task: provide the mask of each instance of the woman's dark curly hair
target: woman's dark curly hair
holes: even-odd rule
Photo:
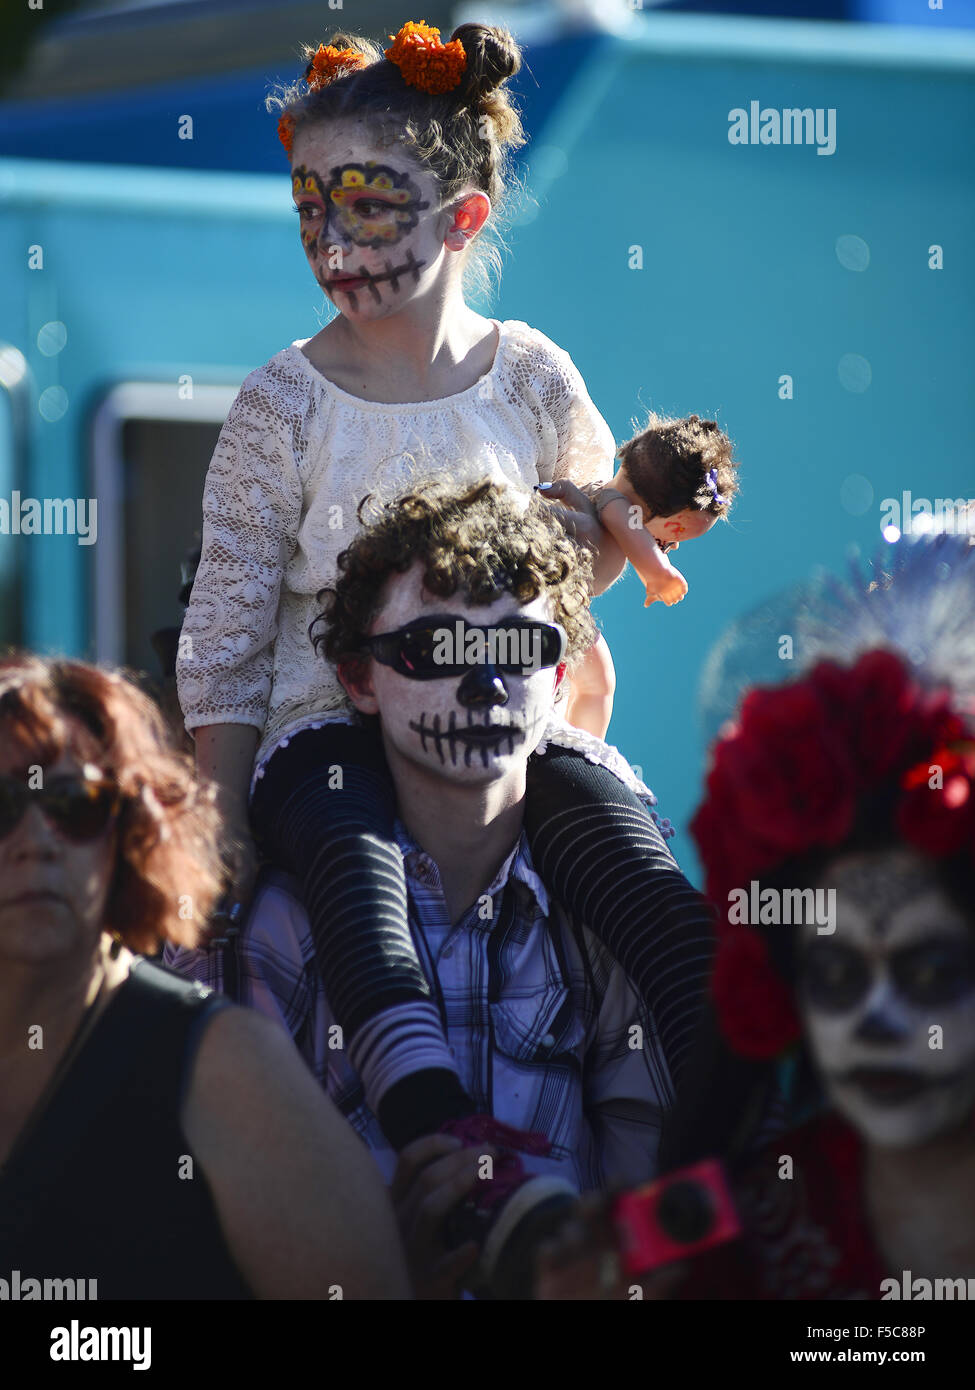
[[[521,51],[510,33],[502,28],[467,22],[449,36],[463,45],[467,61],[459,86],[445,94],[430,94],[405,82],[398,66],[384,58],[383,48],[364,37],[336,32],[325,43],[339,49],[351,48],[365,55],[366,66],[345,72],[317,90],[309,90],[301,79],[268,95],[266,108],[293,117],[295,139],[305,125],[345,118],[365,120],[379,144],[402,144],[418,164],[435,174],[445,204],[473,186],[489,195],[493,216],[471,244],[471,263],[479,288],[486,291],[500,272],[502,240],[496,225],[504,211],[508,186],[512,181],[509,152],[525,144],[526,139],[519,114],[503,84],[521,69]],[[318,47],[305,45],[302,54],[309,64]]]
[[[219,892],[222,874],[218,849],[219,820],[214,788],[197,780],[190,758],[177,750],[163,716],[151,699],[122,675],[84,663],[15,653],[0,657],[0,745],[15,758],[12,775],[26,775],[31,765],[51,766],[65,754],[93,764],[116,782],[123,800],[116,826],[116,872],[106,905],[103,927],[135,952],[152,953],[165,941],[195,947]]]
[[[474,605],[488,605],[507,591],[521,604],[546,594],[552,603],[552,618],[566,629],[569,666],[597,637],[589,607],[592,568],[588,552],[571,541],[553,509],[532,492],[528,497],[486,480],[464,490],[432,482],[385,506],[376,522],[366,527],[338,558],[339,576],[334,587],[321,590],[317,598],[326,606],[308,629],[313,643],[332,663],[360,658],[372,622],[382,606],[387,580],[420,561],[424,569],[423,584],[428,593],[447,598],[462,590]]]
[[[643,429],[620,448],[617,455],[632,487],[654,516],[671,516],[686,510],[698,511],[726,519],[739,486],[732,442],[714,420],[700,420],[696,414],[683,419],[659,417],[651,412]],[[712,468],[715,472],[716,491],[726,501],[720,504],[708,482],[708,475]]]

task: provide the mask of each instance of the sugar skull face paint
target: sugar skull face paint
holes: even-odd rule
[[[823,879],[837,894],[837,930],[831,938],[817,938],[815,928],[802,930],[799,1003],[812,1055],[832,1104],[873,1144],[895,1147],[917,1145],[962,1124],[975,1106],[975,933],[944,893],[930,864],[907,850],[892,850],[882,854],[846,856],[834,862]]]
[[[297,133],[291,186],[300,221],[302,245],[316,279],[343,314],[371,318],[402,308],[426,270],[442,263],[444,252],[437,183],[434,176],[388,148],[377,145],[359,123],[341,121]]]
[[[311,255],[316,248],[321,230],[327,223],[327,208],[324,191],[317,174],[302,165],[292,170],[292,191],[295,204],[301,223],[301,240],[307,254]]]
[[[417,225],[419,213],[431,205],[420,196],[419,188],[407,172],[399,172],[387,165],[368,161],[364,164],[352,163],[333,169],[326,193],[326,202],[330,212],[330,221],[353,245],[380,248],[393,245]]]
[[[512,775],[523,777],[529,753],[538,745],[552,710],[561,669],[549,666],[525,675],[507,674],[490,665],[472,664],[464,674],[429,680],[414,680],[376,661],[371,662],[370,680],[381,722],[384,743],[391,768],[406,766],[454,783],[481,785]],[[519,620],[551,621],[548,598],[541,597],[521,606],[507,593],[490,604],[472,605],[462,593],[447,597],[428,595],[422,587],[422,567],[418,564],[390,580],[385,601],[371,628],[376,634],[396,629],[420,619],[437,621],[447,627],[460,618],[472,624],[492,625]]]

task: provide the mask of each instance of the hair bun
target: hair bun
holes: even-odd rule
[[[458,90],[463,99],[469,102],[485,97],[520,70],[522,63],[520,48],[507,29],[474,23],[467,23],[459,26],[450,37],[462,44],[468,60],[463,80]]]

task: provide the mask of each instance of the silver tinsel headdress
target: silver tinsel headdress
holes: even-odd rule
[[[940,532],[901,537],[886,545],[864,566],[859,558],[853,560],[846,582],[826,573],[773,598],[733,624],[710,653],[701,681],[701,705],[709,743],[735,711],[746,688],[759,684],[777,684],[802,675],[815,662],[827,658],[849,665],[865,651],[880,647],[896,651],[908,661],[917,679],[928,686],[952,686],[957,704],[975,715],[975,534]]]

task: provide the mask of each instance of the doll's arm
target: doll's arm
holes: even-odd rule
[[[644,583],[647,591],[646,607],[660,597],[669,607],[680,600],[688,593],[686,581],[642,524],[638,525],[631,524],[637,510],[624,496],[617,496],[600,507],[600,522],[635,569]]]

